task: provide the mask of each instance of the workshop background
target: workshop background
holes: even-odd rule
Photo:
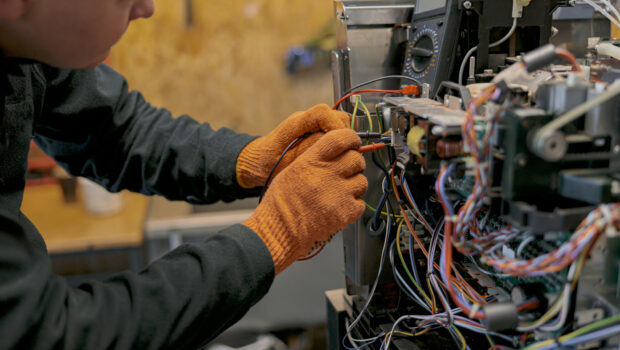
[[[108,63],[127,78],[131,89],[138,90],[155,106],[169,108],[175,115],[188,114],[200,121],[209,123],[215,128],[226,127],[256,135],[266,134],[293,112],[306,109],[316,104],[333,102],[332,77],[329,62],[329,52],[335,45],[332,33],[334,21],[333,0],[155,0],[156,12],[152,19],[135,21],[112,52]],[[124,192],[115,196],[96,192],[92,185],[82,180],[79,186],[33,146],[29,164],[29,185],[25,195],[22,210],[40,230],[46,241],[55,272],[68,276],[69,283],[76,284],[85,279],[105,277],[124,269],[136,270],[182,243],[200,240],[203,235],[248,217],[258,202],[255,198],[228,205],[194,206],[181,202],[169,202],[159,197],[147,198],[141,195]],[[342,238],[338,235],[316,260],[295,264],[278,276],[268,295],[237,325],[220,340],[232,347],[257,336],[252,331],[278,331],[279,339],[285,339],[292,349],[324,348],[326,309],[324,291],[344,287]],[[268,336],[259,339],[266,348],[282,349],[283,344]],[[247,332],[247,337],[239,336],[239,332]],[[617,27],[613,35],[620,36]],[[568,33],[580,33],[576,28]]]
[[[265,134],[292,112],[305,109],[319,103],[331,103],[333,99],[329,57],[319,57],[316,65],[294,73],[287,72],[287,55],[293,47],[317,41],[321,48],[328,50],[333,46],[333,39],[320,40],[332,25],[333,2],[329,0],[155,0],[156,11],[153,18],[135,22],[113,51],[110,60],[111,65],[127,77],[131,88],[139,90],[155,105],[168,107],[175,115],[186,113],[199,120],[209,122],[215,127],[231,127],[238,131]]]
[[[126,77],[132,90],[139,90],[153,106],[168,108],[175,115],[188,114],[200,121],[209,123],[215,128],[226,127],[256,135],[266,134],[293,112],[307,109],[318,103],[334,103],[329,53],[334,46],[333,0],[155,0],[156,13],[152,19],[135,21],[113,50],[107,62]],[[38,228],[45,239],[55,272],[66,277],[71,286],[93,278],[104,278],[123,270],[137,270],[182,243],[200,241],[206,234],[245,220],[257,205],[255,198],[227,204],[221,203],[208,206],[195,206],[182,202],[170,202],[161,197],[148,197],[125,191],[119,194],[110,194],[87,180],[71,178],[33,144],[29,161],[28,184],[21,209]],[[267,296],[249,312],[247,316],[216,342],[236,347],[258,341],[257,347],[283,349],[284,341],[293,349],[325,348],[326,305],[324,291],[344,286],[342,239],[337,237],[321,254],[321,258],[296,264],[279,275]],[[280,338],[257,335],[274,331]]]

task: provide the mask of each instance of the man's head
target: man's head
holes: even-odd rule
[[[92,67],[102,62],[108,55],[111,48],[122,36],[132,20],[150,17],[154,11],[153,0],[0,0],[0,49],[5,55],[33,59],[58,67],[75,69]]]

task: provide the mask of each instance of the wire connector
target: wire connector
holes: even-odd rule
[[[362,139],[378,139],[382,137],[382,134],[378,132],[357,132],[357,135]]]
[[[360,147],[358,150],[358,152],[362,153],[366,153],[377,152],[377,151],[386,147],[386,144],[382,143],[372,143],[372,144]]]
[[[404,95],[414,95],[419,96],[420,94],[420,89],[418,86],[414,85],[410,85],[403,87],[401,90]]]

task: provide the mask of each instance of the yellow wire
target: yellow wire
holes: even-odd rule
[[[394,334],[402,335],[412,337],[422,335],[428,332],[429,328],[428,328],[424,330],[416,333],[415,334],[401,331],[394,331]],[[388,342],[387,341],[392,332],[391,331],[387,333],[384,339],[384,344]]]
[[[359,101],[366,114],[368,120],[369,126],[369,131],[372,132],[373,132],[373,124],[371,115],[367,107],[361,98],[361,97],[357,96],[359,97]]]
[[[560,311],[559,309],[554,311],[554,308],[563,301],[564,293],[562,290],[561,297],[557,299],[547,312],[536,321],[525,326],[527,328],[536,327],[547,322],[553,318]],[[584,249],[584,253],[581,254],[579,258],[577,268],[575,272],[575,276],[573,277],[573,281],[571,285],[571,292],[576,287],[579,277],[585,264],[585,256],[588,249]]]
[[[428,276],[426,280],[427,281],[427,285],[429,289],[431,294],[433,310],[437,313],[437,309],[436,298],[434,292],[434,290],[431,284],[430,279]],[[445,311],[447,311],[446,309]]]
[[[356,101],[353,112],[351,120],[351,129],[355,130],[355,122],[357,114],[358,106],[359,108],[359,103],[361,99],[358,94],[358,96],[356,96]]]
[[[453,325],[452,327],[455,332],[458,336],[461,341],[461,345],[462,345],[461,349],[464,350],[468,349],[467,348],[467,343],[464,337],[457,327]]]
[[[373,207],[369,204],[365,202],[366,208],[371,211],[376,212],[377,209]],[[391,216],[398,219],[402,219],[403,217],[402,215],[392,214],[391,215]],[[381,215],[388,217],[388,213],[385,211],[381,211]]]
[[[495,344],[494,342],[491,338],[488,333],[485,332],[485,335],[492,348],[496,345]]]

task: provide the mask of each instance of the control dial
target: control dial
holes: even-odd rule
[[[425,34],[418,39],[414,44],[410,51],[411,59],[411,67],[416,73],[420,73],[426,70],[430,63],[433,56],[433,40],[429,35]]]
[[[438,32],[432,28],[431,28],[425,26],[416,32],[413,38],[409,43],[407,48],[406,57],[404,68],[404,74],[415,78],[422,79],[429,75],[429,74],[437,65],[437,61],[439,53]]]

